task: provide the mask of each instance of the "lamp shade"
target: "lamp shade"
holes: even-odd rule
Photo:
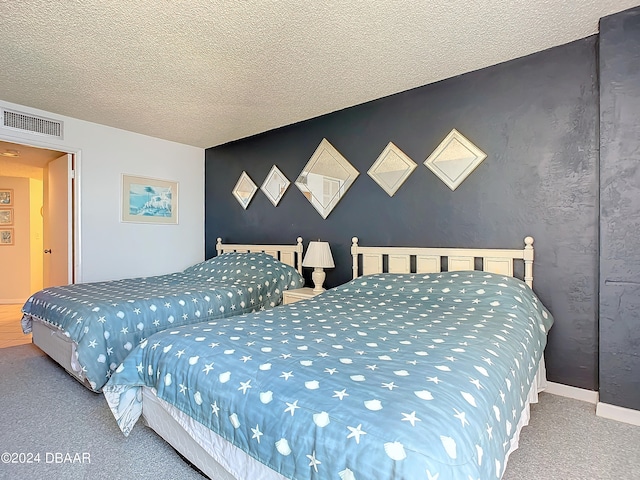
[[[316,241],[311,241],[302,262],[302,266],[307,267],[334,268],[334,263],[328,242]]]

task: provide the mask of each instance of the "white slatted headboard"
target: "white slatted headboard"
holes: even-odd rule
[[[255,244],[223,244],[221,238],[217,238],[216,249],[218,255],[227,252],[239,252],[244,253],[259,252],[263,252],[270,255],[284,263],[293,267],[302,275],[302,257],[303,249],[302,238],[298,236],[296,245],[277,245]]]
[[[480,259],[482,271],[503,275],[514,276],[514,260],[524,260],[524,282],[532,288],[533,280],[533,262],[534,258],[533,237],[528,236],[524,240],[525,245],[523,249],[481,249],[447,248],[401,247],[363,247],[358,245],[358,238],[353,236],[351,251],[353,262],[353,278],[363,275],[378,273],[384,273],[385,256],[387,265],[386,272],[391,273],[437,273],[442,271],[443,259],[446,259],[447,271],[476,270],[476,259]],[[362,273],[359,272],[359,256],[362,260]],[[412,271],[412,263],[415,267]]]

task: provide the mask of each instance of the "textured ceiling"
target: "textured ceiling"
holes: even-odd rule
[[[205,148],[286,125],[596,34],[599,18],[637,5],[639,0],[349,0],[192,0],[188,1],[162,0],[60,0],[0,0],[0,99],[72,117]]]

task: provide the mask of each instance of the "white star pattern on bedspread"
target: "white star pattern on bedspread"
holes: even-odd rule
[[[75,351],[77,360],[94,390],[100,390],[116,368],[133,348],[151,335],[166,328],[275,307],[282,301],[282,290],[301,287],[305,282],[295,269],[278,261],[266,253],[226,253],[178,272],[159,276],[70,285],[45,289],[32,296],[23,307],[24,316],[22,322],[24,332],[29,334],[33,317],[59,329],[76,344]]]
[[[144,384],[155,389],[158,395],[286,477],[359,479],[382,478],[499,478],[503,473],[505,457],[534,377],[553,319],[527,286],[515,279],[477,272],[460,272],[426,275],[376,275],[361,277],[311,299],[260,313],[196,324],[162,332],[143,342],[115,373],[103,391],[122,430],[128,434],[140,413],[137,388]],[[184,350],[183,356],[170,355],[175,350]]]

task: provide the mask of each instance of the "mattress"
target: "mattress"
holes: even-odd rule
[[[298,288],[304,284],[304,279],[294,268],[275,259],[267,253],[240,253],[232,252],[223,254],[179,272],[160,276],[71,285],[47,288],[31,296],[23,307],[22,325],[25,333],[31,332],[34,321],[45,323],[75,344],[71,358],[57,359],[66,347],[63,338],[59,346],[62,352],[43,346],[44,351],[53,355],[66,369],[70,364],[75,375],[87,383],[92,390],[99,391],[117,367],[134,347],[151,335],[166,328],[200,322],[207,319],[222,318],[274,307],[282,302],[282,292],[289,288]]]
[[[37,346],[51,358],[61,365],[68,373],[89,388],[91,388],[86,378],[82,373],[82,369],[77,361],[76,349],[76,345],[70,338],[66,336],[58,329],[35,318],[32,323],[32,342]]]
[[[514,278],[480,272],[447,272],[430,275],[377,274],[361,277],[313,298],[264,312],[167,330],[148,338],[125,360],[105,387],[105,396],[123,432],[128,434],[143,410],[140,387],[154,388],[159,397],[286,478],[414,478],[425,473],[443,478],[500,478],[504,469],[532,390],[537,393],[536,376],[553,319],[528,286]]]

